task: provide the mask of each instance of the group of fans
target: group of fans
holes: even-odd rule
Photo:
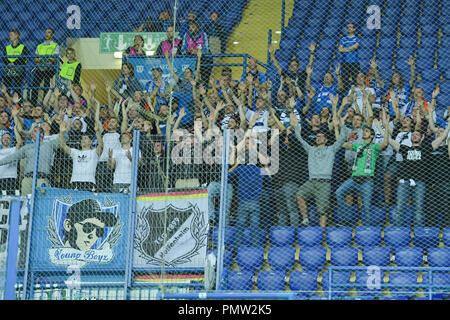
[[[431,101],[426,101],[423,89],[415,86],[416,73],[414,57],[410,57],[411,78],[407,81],[400,72],[394,71],[391,79],[381,79],[376,60],[372,60],[367,74],[360,70],[358,55],[359,41],[354,24],[348,24],[346,37],[341,39],[338,49],[342,56],[342,62],[324,75],[322,84],[314,86],[311,82],[316,43],[309,44],[310,60],[306,67],[293,58],[286,69],[281,68],[270,45],[269,50],[278,78],[273,82],[259,69],[256,58],[250,58],[245,72],[236,81],[229,66],[222,69],[220,78],[211,77],[211,53],[220,53],[224,46],[216,15],[212,14],[215,26],[203,26],[191,16],[180,39],[175,38],[173,26],[166,26],[167,38],[159,46],[157,53],[165,57],[172,81],[165,81],[161,67],[152,70],[152,78],[143,89],[134,73],[134,66],[125,60],[120,75],[113,82],[106,82],[107,104],[101,105],[96,97],[97,83],[83,89],[80,83],[82,69],[73,48],[67,48],[61,70],[56,70],[54,56],[59,56],[59,47],[53,40],[54,30],[46,29],[44,42],[37,46],[32,87],[48,86],[40,100],[38,88],[25,95],[21,89],[27,69],[23,66],[30,51],[20,42],[20,33],[16,29],[10,32],[10,44],[5,48],[0,101],[0,190],[12,194],[19,188],[22,195],[31,193],[37,137],[40,141],[37,185],[100,192],[129,192],[132,176],[132,159],[138,157],[138,192],[155,192],[170,188],[208,188],[210,220],[217,219],[217,198],[221,192],[221,161],[199,161],[194,145],[215,145],[214,157],[222,158],[222,133],[227,129],[232,130],[226,204],[228,216],[242,230],[249,220],[252,227],[267,227],[274,224],[299,226],[311,224],[310,207],[315,206],[320,217],[319,224],[324,227],[330,224],[352,225],[351,205],[360,207],[362,225],[384,225],[385,219],[372,207],[396,207],[392,225],[404,225],[405,212],[411,196],[414,226],[438,226],[442,214],[442,224],[450,227],[450,183],[449,110],[439,119],[435,111],[439,86],[433,91]],[[176,75],[172,62],[180,55],[190,55],[197,58],[196,70],[187,69]],[[137,34],[133,45],[124,52],[124,56],[143,54],[143,39]],[[133,130],[140,130],[139,150],[133,151]],[[137,31],[160,31],[144,24]]]

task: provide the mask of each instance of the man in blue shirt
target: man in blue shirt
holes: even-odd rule
[[[360,70],[358,50],[360,46],[360,38],[355,35],[356,25],[353,23],[349,23],[347,26],[347,30],[348,36],[341,38],[338,49],[341,54],[342,52],[342,76],[344,91],[348,91],[351,83],[355,81],[357,74]]]

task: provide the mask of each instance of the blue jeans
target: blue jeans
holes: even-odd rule
[[[337,189],[336,194],[338,206],[337,210],[337,214],[342,216],[344,221],[348,222],[351,220],[348,216],[349,211],[346,209],[345,196],[348,194],[356,191],[360,193],[362,201],[362,207],[364,214],[362,217],[362,224],[368,226],[372,225],[374,220],[372,216],[371,204],[374,185],[373,181],[367,180],[360,184],[357,183],[351,178],[346,181]]]
[[[220,197],[221,191],[221,183],[214,181],[209,184],[207,188],[208,196],[208,207],[209,219],[212,220],[216,221],[218,217],[215,213],[215,209],[214,200],[215,197]],[[231,184],[227,184],[227,188],[226,211],[227,212],[226,219],[226,224],[228,225],[231,207],[233,192],[233,187]]]
[[[277,193],[280,198],[278,198],[280,204],[279,208],[278,217],[278,225],[285,226],[289,226],[287,225],[298,227],[299,225],[299,213],[297,204],[296,199],[296,193],[299,189],[299,185],[295,183],[291,182],[286,182],[282,187]]]
[[[234,245],[237,250],[241,245],[242,247],[244,231],[247,226],[247,221],[250,220],[250,226],[252,230],[251,234],[253,239],[257,239],[257,235],[256,231],[259,227],[260,213],[260,206],[259,201],[251,201],[240,200],[238,206],[236,221],[235,225],[236,229],[236,233],[234,241]]]
[[[397,191],[397,201],[396,210],[393,219],[393,226],[403,226],[404,222],[406,207],[408,201],[411,193],[412,193],[412,200],[414,207],[414,227],[424,227],[424,216],[423,212],[425,193],[426,188],[424,183],[419,181],[415,181],[416,185],[411,187],[408,179],[403,183],[399,183]]]

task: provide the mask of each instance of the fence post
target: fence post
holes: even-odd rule
[[[33,218],[34,208],[35,204],[36,190],[39,162],[40,140],[40,135],[41,135],[40,131],[36,132],[35,150],[34,167],[33,171],[32,186],[31,201],[28,222],[27,242],[26,249],[26,257],[24,275],[24,299],[26,300],[30,298],[30,294],[28,286],[29,286],[29,271],[31,244],[31,239]]]
[[[273,30],[269,29],[268,36],[268,46],[270,46],[272,42],[272,31]],[[267,59],[266,63],[268,66],[271,61],[271,59],[269,49],[267,51]]]
[[[15,200],[11,202],[9,217],[9,226],[7,248],[6,271],[6,278],[5,285],[4,300],[15,300],[15,286],[17,278],[17,259],[18,255],[19,233],[20,215],[21,205],[21,201]]]
[[[285,24],[285,0],[282,0],[282,5],[281,22],[281,36],[285,35],[284,34]]]
[[[218,232],[218,243],[217,245],[218,249],[217,253],[216,284],[216,291],[220,287],[220,283],[222,275],[223,269],[224,241],[225,230],[226,224],[226,218],[227,207],[226,209],[228,194],[227,188],[228,180],[228,174],[229,144],[230,130],[226,129],[224,132],[222,151],[222,161],[221,184],[220,207],[219,223]]]
[[[128,234],[128,245],[126,265],[125,276],[124,296],[124,300],[129,300],[130,296],[130,289],[132,281],[133,252],[134,244],[134,234],[136,219],[136,208],[137,194],[138,172],[139,155],[140,135],[140,131],[135,129],[133,131],[133,142],[132,165],[132,175],[131,188],[129,196],[129,201]]]

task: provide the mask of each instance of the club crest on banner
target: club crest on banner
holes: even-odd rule
[[[48,250],[49,257],[52,264],[60,266],[75,266],[82,267],[91,263],[108,263],[113,259],[114,255],[113,247],[116,246],[118,239],[122,236],[121,231],[123,224],[119,218],[119,204],[105,197],[104,205],[103,207],[97,199],[89,198],[73,203],[71,195],[54,200],[52,210],[52,214],[48,217],[47,236],[52,245]]]
[[[196,204],[190,204],[183,209],[175,207],[173,204],[168,204],[167,211],[163,208],[157,210],[152,204],[140,211],[137,217],[137,221],[134,246],[140,258],[144,259],[148,265],[159,266],[164,265],[175,268],[181,265],[192,262],[192,259],[200,255],[201,248],[205,247],[208,227],[203,214]]]

